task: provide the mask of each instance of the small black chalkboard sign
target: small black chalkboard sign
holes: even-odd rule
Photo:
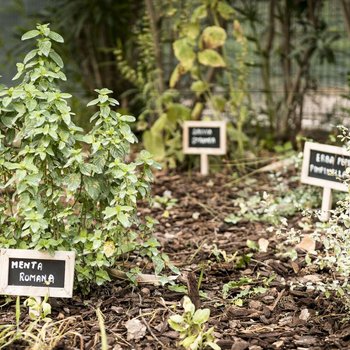
[[[65,264],[66,266],[65,260],[30,259],[10,258],[9,261],[8,285],[19,286],[34,286],[64,288]]]
[[[220,142],[220,127],[189,127],[189,142],[188,147],[205,148],[220,148],[221,143]]]
[[[32,250],[10,249],[0,249],[0,294],[14,295],[33,296],[68,297],[72,297],[74,276],[75,252],[58,251],[51,255],[49,253]]]
[[[183,125],[183,150],[185,154],[195,154],[218,155],[224,155],[226,152],[226,121],[185,121]]]
[[[332,190],[348,191],[348,187],[344,180],[344,175],[346,174],[346,170],[350,165],[350,153],[343,148],[335,146],[309,142],[306,142],[304,146],[304,152],[301,179],[302,183],[323,187],[322,203],[321,212],[319,218],[323,221],[327,221],[330,216],[330,212],[332,205]]]
[[[301,182],[309,184],[338,190],[347,191],[347,187],[343,182],[346,169],[350,166],[350,154],[343,148],[335,146],[309,142],[306,142],[304,148],[304,154],[301,178]]]
[[[335,154],[318,150],[311,150],[310,153],[308,176],[315,178],[338,182],[343,182],[346,168],[350,166],[350,156]]]

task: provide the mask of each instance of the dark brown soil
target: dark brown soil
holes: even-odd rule
[[[177,283],[189,289],[189,295],[197,306],[211,309],[209,325],[215,327],[215,335],[222,349],[240,350],[279,349],[350,349],[350,324],[345,320],[346,314],[340,302],[332,298],[325,298],[321,293],[298,282],[323,280],[328,275],[312,265],[306,266],[302,252],[294,263],[281,254],[280,243],[284,240],[269,231],[270,224],[244,221],[234,225],[224,223],[225,216],[238,210],[232,203],[239,190],[249,186],[245,180],[228,185],[232,179],[230,176],[219,174],[204,178],[194,174],[168,175],[158,175],[154,190],[155,195],[163,196],[164,191],[171,191],[171,197],[178,199],[174,206],[167,210],[164,205],[159,208],[142,208],[141,213],[155,216],[160,222],[156,230],[156,236],[175,265],[181,269],[182,275]],[[179,349],[177,333],[170,329],[166,321],[174,311],[182,313],[181,301],[185,293],[172,291],[165,287],[148,285],[132,286],[124,281],[117,281],[97,289],[87,299],[77,294],[70,300],[59,299],[52,300],[54,320],[63,320],[74,317],[68,329],[78,334],[64,339],[55,349],[101,349],[100,330],[95,310],[99,306],[105,318],[105,325],[110,349]],[[127,339],[126,322],[135,318],[146,328],[142,339]],[[270,242],[266,253],[251,250],[246,243],[248,239],[256,242],[263,237]],[[0,324],[13,323],[15,306],[12,304],[2,307]],[[259,175],[258,181],[250,184],[252,191],[273,190],[265,175]],[[241,281],[242,285],[231,289],[224,300],[222,290],[223,286],[230,281]],[[248,294],[241,298],[242,306],[236,306],[233,300],[244,289]],[[296,227],[301,218],[296,216],[289,221]],[[201,298],[197,296],[195,285],[200,284]],[[7,349],[21,349],[24,345],[18,344]]]

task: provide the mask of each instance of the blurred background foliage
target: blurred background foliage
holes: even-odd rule
[[[181,123],[189,119],[224,119],[228,121],[229,152],[227,159],[245,159],[263,148],[271,150],[282,144],[297,146],[301,136],[315,135],[315,129],[322,134],[329,134],[333,125],[347,122],[348,92],[347,74],[350,64],[350,0],[344,0],[81,0],[2,0],[0,11],[0,74],[5,85],[10,85],[16,63],[28,48],[19,44],[19,36],[38,22],[51,23],[51,27],[65,38],[66,46],[60,53],[64,59],[69,82],[64,88],[75,96],[72,102],[79,124],[89,129],[85,106],[96,88],[106,87],[114,91],[115,97],[120,101],[123,112],[135,115],[138,119],[134,126],[138,136],[159,161],[172,168],[184,160],[181,150]]]

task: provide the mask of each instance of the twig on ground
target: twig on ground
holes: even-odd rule
[[[153,332],[147,321],[145,319],[141,314],[140,312],[140,316],[142,321],[145,325],[152,337],[161,345],[162,349],[165,349],[165,345],[161,342]]]

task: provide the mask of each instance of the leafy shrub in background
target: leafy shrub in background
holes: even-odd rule
[[[119,102],[109,96],[111,91],[107,89],[95,90],[99,96],[88,105],[98,106],[98,110],[92,117],[95,127],[87,135],[71,121],[73,114],[67,102],[71,95],[60,91],[57,83],[67,78],[62,71],[63,63],[60,57],[52,47],[52,41],[62,43],[64,38],[51,30],[46,23],[24,34],[22,40],[37,38],[37,47],[26,55],[23,62],[17,64],[18,72],[13,80],[23,78],[19,84],[7,89],[3,88],[0,93],[0,174],[3,197],[0,203],[1,247],[46,250],[75,250],[77,255],[76,265],[77,281],[86,292],[92,282],[101,284],[109,280],[107,269],[122,261],[126,261],[129,255],[136,252],[149,257],[155,264],[157,273],[161,272],[169,260],[157,250],[159,245],[150,235],[154,222],[150,217],[143,220],[137,216],[137,199],[148,199],[152,178],[151,167],[158,167],[148,152],[142,151],[133,162],[126,162],[130,151],[130,145],[137,141],[128,124],[136,118],[112,111]]]

